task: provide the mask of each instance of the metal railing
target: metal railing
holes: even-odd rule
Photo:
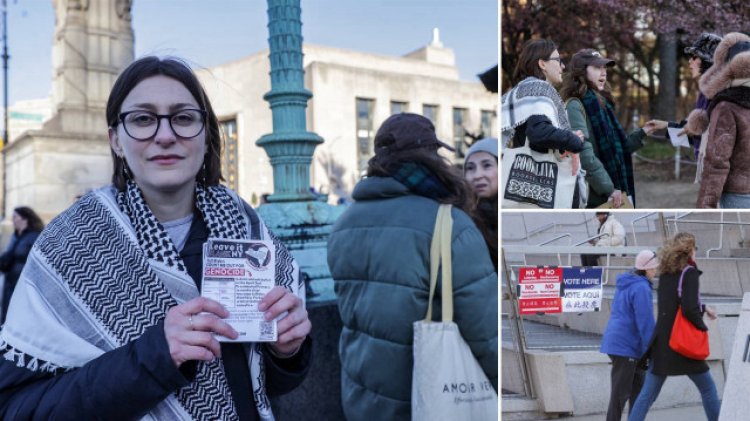
[[[719,236],[719,243],[717,247],[709,248],[706,252],[706,258],[710,257],[710,251],[719,251],[723,249],[723,240],[724,226],[729,225],[735,225],[740,227],[741,231],[741,238],[740,242],[744,244],[744,230],[742,227],[746,226],[750,226],[750,222],[732,221],[723,221],[725,213],[721,211],[720,216],[720,221],[691,220],[680,220],[679,223],[695,224],[714,225],[720,225]]]
[[[637,221],[643,220],[651,216],[659,214],[656,212],[651,212],[639,217],[635,218],[631,221],[631,229],[633,234],[633,238],[634,246],[637,246],[637,238],[635,229],[635,225]],[[647,226],[647,230],[648,228],[648,220],[646,220]]]
[[[551,229],[552,229],[553,233],[557,233],[558,227],[569,226],[576,226],[585,225],[587,236],[589,233],[589,228],[588,224],[591,218],[587,218],[585,213],[580,213],[584,219],[580,222],[570,223],[565,223],[551,222],[529,230],[526,224],[526,219],[523,217],[524,213],[508,212],[503,214],[503,218],[512,217],[521,217],[523,222],[524,236],[516,237],[504,237],[503,242],[512,241],[529,241],[533,236],[538,235]]]
[[[680,215],[680,214],[675,213],[675,216],[671,218],[665,218],[665,223],[667,227],[668,228],[669,228],[669,224],[672,223],[674,227],[674,231],[673,235],[679,232],[678,226],[677,225],[680,219],[681,219],[692,214],[694,212],[687,212]]]
[[[585,240],[581,242],[574,244],[575,247],[580,246],[584,244],[588,243],[592,240],[594,240],[600,238],[609,236],[609,234],[607,233],[603,233],[588,238]]]
[[[541,243],[537,244],[537,246],[543,246],[563,238],[568,238],[568,245],[570,245],[572,241],[572,236],[569,232],[564,234],[560,235],[553,238],[545,241]]]

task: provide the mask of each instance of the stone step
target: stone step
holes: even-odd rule
[[[544,416],[536,419],[546,418],[561,414],[572,414],[576,415],[599,414],[606,412],[609,398],[611,365],[608,357],[598,352],[598,348],[580,349],[567,348],[559,345],[571,342],[585,342],[581,339],[581,334],[565,329],[559,328],[558,337],[548,338],[549,346],[545,348],[529,349],[526,354],[538,409]],[[503,320],[502,331],[502,390],[523,395],[523,382],[520,376],[520,360],[513,343],[508,320]],[[685,376],[670,377],[670,386],[663,389],[659,397],[653,405],[654,409],[700,404],[700,396],[691,381]],[[707,360],[719,392],[720,397],[723,393],[725,365],[725,358],[718,358],[712,337],[712,353]],[[527,333],[535,330],[551,333],[550,327],[530,321],[523,323]],[[505,407],[506,399],[503,399],[502,418],[511,420],[514,415],[514,406]],[[731,336],[727,341],[731,346],[734,329],[720,329],[714,326],[717,335],[725,334]],[[522,416],[529,413],[529,409],[519,410]]]

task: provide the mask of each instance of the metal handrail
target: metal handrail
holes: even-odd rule
[[[512,213],[508,212],[503,214],[502,218],[516,217],[520,217],[523,223],[525,236],[519,237],[505,237],[504,236],[503,241],[516,241],[525,240],[527,237],[527,231],[525,218],[523,213]]]
[[[585,244],[592,240],[603,237],[608,236],[610,235],[607,233],[603,233],[595,236],[593,236],[581,242],[577,243],[572,246],[576,247]]]
[[[648,218],[650,216],[655,215],[658,213],[656,212],[651,212],[640,217],[634,218],[631,222],[631,228],[633,235],[633,241],[635,246],[637,246],[637,240],[635,228],[635,223],[641,220]],[[648,229],[648,224],[647,227]]]
[[[545,246],[523,245],[506,245],[502,248],[507,252],[523,254],[524,264],[527,264],[526,259],[527,254],[546,254],[557,255],[559,265],[563,267],[561,255],[567,254],[569,267],[571,264],[573,254],[593,254],[606,256],[606,262],[605,266],[609,266],[611,256],[616,254],[625,255],[636,255],[643,249],[639,247],[629,246],[605,246],[601,247],[595,246],[577,246],[579,247],[547,245]],[[604,285],[608,284],[608,271],[603,282]]]
[[[512,329],[516,340],[512,340],[515,351],[521,356],[521,371],[525,394],[531,398],[535,397],[530,368],[526,353],[527,349],[526,340],[526,333],[523,324],[523,319],[518,308],[518,298],[515,293],[511,279],[514,274],[512,270],[507,264],[505,253],[501,250],[502,261],[506,272],[506,280],[510,296],[510,300],[511,312],[510,317],[516,323],[511,323],[511,329]]]
[[[537,246],[543,246],[560,239],[567,237],[569,238],[568,243],[568,245],[570,245],[572,241],[572,237],[570,233],[566,233],[561,235],[545,241],[541,243],[537,244]]]
[[[554,228],[556,227],[556,223],[552,222],[550,222],[534,229],[528,232],[526,236],[526,239],[528,239],[532,236],[540,233],[550,228]]]
[[[668,227],[671,221],[674,225],[674,234],[676,234],[680,231],[678,231],[677,223],[683,221],[678,221],[681,219],[693,213],[692,211],[684,213],[680,215],[676,212],[674,218],[665,218],[665,223]]]
[[[523,219],[524,223],[524,229],[526,232],[526,236],[522,238],[517,238],[509,239],[515,241],[518,240],[529,240],[533,236],[545,231],[553,227],[555,233],[558,227],[567,226],[572,226],[585,225],[587,233],[588,235],[589,229],[588,224],[589,220],[584,213],[580,213],[583,217],[583,221],[576,223],[563,223],[551,222],[543,225],[539,227],[535,228],[530,231],[527,230],[526,223],[525,219]],[[507,241],[508,239],[503,239]]]
[[[750,222],[745,222],[723,221],[724,216],[724,212],[721,212],[720,215],[721,221],[712,221],[690,220],[682,220],[678,222],[683,223],[703,224],[710,225],[721,225],[721,228],[719,232],[719,244],[717,247],[709,248],[706,252],[706,257],[710,257],[710,251],[718,251],[722,250],[723,246],[723,234],[725,225],[736,225],[741,227],[750,225]]]
[[[744,248],[745,238],[745,232],[744,227],[745,226],[741,225],[739,226],[740,230],[740,246]],[[737,218],[738,222],[742,222],[741,219],[741,215],[742,213],[738,211],[737,214]]]

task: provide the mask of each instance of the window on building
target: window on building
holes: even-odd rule
[[[402,113],[407,111],[407,102],[391,101],[390,107],[391,115]]]
[[[236,191],[238,188],[238,141],[237,124],[236,119],[220,121],[220,131],[222,138],[222,173],[225,179],[226,186]]]
[[[496,112],[488,110],[481,110],[481,129],[483,137],[494,137],[493,128],[496,116]]]
[[[433,124],[433,125],[437,126],[438,109],[438,105],[423,104],[423,116],[429,119]]]
[[[373,147],[372,146],[374,134],[373,127],[374,99],[356,98],[356,128],[357,146],[359,166],[359,171],[364,171],[367,167],[367,163],[373,153]]]
[[[456,149],[455,153],[457,157],[462,158],[464,155],[464,145],[465,133],[464,126],[466,118],[466,109],[462,108],[457,108],[453,107],[453,136],[454,148]]]

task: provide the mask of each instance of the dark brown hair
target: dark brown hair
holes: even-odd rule
[[[27,230],[31,231],[35,231],[39,232],[43,230],[44,224],[41,219],[32,208],[24,206],[19,206],[14,209],[14,213],[18,214],[22,218],[28,222]]]
[[[537,61],[541,59],[547,60],[557,48],[556,44],[550,40],[546,39],[528,40],[523,46],[514,72],[514,78],[517,83],[530,76],[534,76],[544,81],[545,77]]]
[[[659,257],[660,263],[659,272],[663,274],[673,274],[680,273],[688,263],[689,260],[695,247],[695,237],[689,233],[677,233],[659,252]]]
[[[218,121],[203,87],[189,66],[181,60],[173,57],[160,58],[153,56],[147,56],[135,61],[126,68],[117,79],[111,91],[106,108],[106,117],[108,126],[115,130],[119,122],[119,115],[122,104],[132,89],[142,81],[153,76],[161,75],[174,79],[183,84],[203,110],[207,112],[205,124],[205,131],[207,150],[204,160],[205,172],[201,171],[196,175],[196,180],[208,186],[217,185],[223,178],[221,174],[221,139]],[[116,188],[121,191],[125,189],[126,184],[125,165],[124,159],[118,157],[113,150],[111,151],[114,167],[112,181]]]
[[[560,90],[560,94],[563,100],[566,101],[571,98],[576,98],[581,99],[590,88],[599,98],[601,103],[603,99],[614,105],[614,97],[612,96],[609,84],[605,83],[604,89],[601,91],[590,81],[586,77],[586,70],[589,64],[583,60],[576,60],[575,57],[569,62],[569,70],[563,74],[563,82]]]
[[[461,209],[471,215],[474,205],[475,199],[470,187],[464,178],[462,172],[445,158],[439,154],[437,144],[423,147],[415,148],[390,153],[386,152],[376,154],[368,163],[367,176],[392,177],[392,172],[388,170],[399,163],[411,162],[423,165],[434,175],[449,192],[447,196],[434,199],[441,203],[450,204]]]

